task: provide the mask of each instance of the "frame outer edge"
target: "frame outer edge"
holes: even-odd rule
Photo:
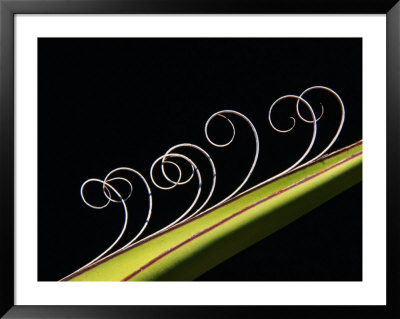
[[[67,14],[127,14],[131,13],[138,14],[228,14],[327,14],[386,14],[398,0],[285,0],[232,0],[228,1],[198,0],[86,0],[0,0],[6,2],[12,12],[28,14],[50,14],[54,13]]]
[[[0,264],[0,298],[1,302],[0,307],[0,316],[4,314],[8,309],[14,305],[14,199],[14,93],[14,15],[6,5],[5,1],[0,0],[0,39],[1,43],[0,54],[0,157],[0,244],[2,242]]]
[[[95,5],[94,1],[77,1],[69,2],[73,7],[67,5],[68,1],[15,1],[0,0],[0,182],[0,239],[3,244],[0,262],[0,317],[11,308],[6,318],[21,318],[20,315],[24,315],[28,318],[38,318],[34,314],[47,317],[51,312],[55,317],[60,318],[60,313],[67,314],[79,313],[79,317],[91,316],[95,312],[102,318],[99,307],[66,306],[62,307],[36,306],[14,306],[14,154],[14,13],[98,13],[110,10],[114,13],[119,13],[120,9],[113,9],[104,2],[104,7]],[[400,236],[395,229],[400,225],[398,213],[400,206],[397,202],[397,188],[398,164],[400,160],[400,151],[397,145],[400,134],[399,118],[400,90],[399,58],[400,54],[400,1],[387,13],[387,111],[387,133],[387,227],[388,297],[387,301],[393,311],[387,309],[385,318],[394,318],[400,313],[396,298],[396,291],[400,285],[398,271],[399,263],[395,254]],[[188,307],[182,307],[178,310],[173,307],[145,307],[137,306],[133,309],[144,318],[156,317],[162,312],[179,317]],[[130,317],[135,311],[130,307],[102,306],[103,315],[113,314],[120,318]],[[367,9],[358,7],[357,13],[385,13],[385,8],[389,3],[383,0],[380,5],[366,2]],[[357,316],[352,306],[348,312],[330,307],[323,307],[327,313],[329,318],[342,316],[346,318]],[[383,318],[382,312],[377,309],[364,310],[360,309],[358,315],[364,314],[369,318]],[[294,313],[287,308],[273,307],[270,311],[272,315],[286,316]],[[177,11],[173,9],[156,10],[157,5],[152,9],[140,10],[137,5],[130,6],[131,11],[134,6],[138,14],[141,11]],[[204,307],[192,307],[190,312],[206,315]],[[322,308],[317,306],[312,310],[298,313],[302,318],[301,314],[315,314]],[[236,309],[237,314],[248,314],[248,306]],[[351,8],[350,10],[341,9],[332,11],[348,12],[355,10]],[[223,314],[217,308],[213,307],[216,313]],[[300,310],[298,306],[290,310]],[[290,7],[283,11],[291,11]],[[393,0],[388,2],[397,3]]]
[[[399,61],[400,53],[400,1],[387,13],[387,86],[387,146],[387,165],[386,169],[387,183],[387,305],[390,306],[391,316],[400,318],[399,296],[398,291],[400,286],[399,273],[400,268],[398,254],[400,238],[398,229],[400,224],[399,214],[400,208],[398,197],[398,190],[400,151],[399,145],[400,129],[400,65]]]

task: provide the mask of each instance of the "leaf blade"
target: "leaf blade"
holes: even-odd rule
[[[87,280],[92,281],[149,280],[192,280],[219,263],[254,243],[278,230],[334,196],[355,184],[361,180],[362,146],[361,142],[352,145],[309,165],[298,169],[274,181],[256,188],[199,217],[140,244],[93,267],[68,279],[75,281]]]

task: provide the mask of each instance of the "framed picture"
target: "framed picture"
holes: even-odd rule
[[[318,97],[324,100],[324,114],[319,121],[314,144],[306,161],[321,152],[335,135],[343,117],[343,126],[333,146],[338,150],[362,139],[362,38],[139,38],[128,38],[42,38],[38,39],[39,79],[38,132],[38,208],[38,281],[52,281],[83,278],[74,271],[100,254],[115,240],[124,224],[123,206],[116,202],[96,211],[92,205],[103,206],[104,197],[96,191],[100,183],[87,178],[114,170],[109,178],[127,178],[136,191],[125,202],[128,215],[127,228],[121,238],[121,245],[137,237],[139,242],[178,219],[184,221],[186,216],[200,216],[202,211],[237,193],[285,171],[298,162],[312,139],[313,126],[308,123],[297,123],[292,134],[276,132],[268,123],[265,100],[272,102],[285,93],[300,90],[299,83],[303,86],[323,82],[326,87],[341,88],[340,98],[345,109],[342,115],[340,102],[328,89],[316,88],[308,93],[308,100]],[[289,227],[252,247],[254,254],[248,249],[196,278],[205,281],[362,281],[362,245],[361,182],[335,199],[338,205],[344,201],[349,209],[336,208],[333,202],[318,208],[325,213],[308,214],[292,225],[292,234]],[[169,158],[180,167],[183,182],[191,175],[189,160],[197,166],[202,187],[194,175],[192,181],[173,187],[162,175],[160,155],[172,147],[176,157]],[[294,105],[289,98],[277,103],[271,118],[272,124],[286,126],[284,114],[288,114]],[[109,181],[118,192],[129,191],[130,185],[124,179]],[[179,280],[190,279],[172,274],[152,277],[156,280]],[[171,179],[179,171],[167,161],[165,171]],[[329,221],[324,231],[320,222],[312,221],[313,216]],[[210,143],[226,144],[232,137],[232,123],[236,134],[229,145],[218,147]],[[150,95],[148,90],[159,88],[165,93]],[[151,191],[152,209],[148,208],[148,187]],[[83,83],[74,78],[84,69],[82,77]],[[298,244],[308,246],[305,250],[293,244],[293,237]],[[243,244],[250,235],[238,236]],[[332,228],[341,233],[326,235]],[[106,60],[119,61],[107,67]],[[297,266],[282,269],[282,264]],[[349,227],[341,227],[343,218]],[[208,119],[207,135],[203,133]],[[216,112],[226,117],[213,117]],[[343,50],[347,54],[337,58]],[[328,210],[335,216],[328,217]],[[75,128],[68,130],[72,122]]]
[[[396,247],[398,228],[395,196],[398,87],[399,4],[394,1],[336,3],[288,2],[217,4],[171,1],[165,3],[126,1],[84,2],[38,2],[1,1],[1,183],[2,271],[2,313],[7,317],[117,317],[202,316],[268,315],[282,317],[308,314],[342,316],[392,317],[399,313]]]

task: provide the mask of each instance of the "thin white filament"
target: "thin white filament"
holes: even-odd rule
[[[107,204],[102,206],[98,206],[90,204],[86,199],[84,195],[84,189],[87,184],[93,182],[97,182],[106,185],[107,189],[111,189],[116,195],[120,200],[123,206],[124,214],[124,221],[123,226],[118,236],[111,245],[95,258],[77,270],[72,273],[71,275],[88,267],[94,263],[99,260],[113,248],[119,241],[123,235],[126,229],[128,221],[128,210],[124,200],[120,193],[111,185],[104,181],[96,178],[92,178],[85,181],[82,185],[80,191],[81,197],[85,204],[92,208],[97,209],[101,209],[107,207],[110,202],[109,197]]]
[[[148,195],[148,206],[149,206],[147,214],[146,219],[142,227],[138,232],[128,243],[123,246],[120,250],[125,248],[129,246],[131,244],[135,242],[135,241],[144,231],[146,229],[151,217],[152,213],[152,195],[150,187],[147,182],[143,175],[136,170],[133,169],[128,167],[121,167],[113,170],[109,172],[105,178],[105,182],[107,182],[111,175],[117,173],[115,172],[126,171],[131,172],[135,174],[140,177],[140,178],[146,187],[146,188]]]
[[[236,135],[236,130],[232,121],[223,114],[233,114],[245,120],[252,130],[255,141],[255,152],[252,164],[246,176],[238,187],[230,194],[217,204],[202,211],[213,195],[216,184],[216,169],[213,161],[207,152],[199,146],[189,143],[182,143],[169,148],[167,152],[154,161],[150,169],[150,177],[153,184],[160,189],[167,190],[190,182],[196,173],[198,181],[198,187],[196,195],[189,207],[176,219],[158,231],[138,241],[137,240],[145,230],[150,220],[152,213],[152,195],[151,190],[145,178],[137,171],[128,167],[120,167],[109,172],[104,180],[93,178],[84,182],[81,187],[81,197],[85,204],[94,209],[103,209],[111,203],[122,203],[124,211],[124,224],[118,236],[111,245],[98,256],[72,274],[84,269],[95,263],[104,259],[106,254],[120,241],[126,230],[128,219],[128,210],[125,202],[129,199],[133,191],[132,183],[128,179],[119,176],[115,177],[110,176],[120,171],[128,171],[138,175],[145,184],[149,197],[149,207],[146,219],[142,227],[134,237],[125,245],[112,253],[107,258],[144,240],[192,218],[205,213],[227,201],[237,194],[247,182],[253,172],[259,156],[259,140],[257,132],[251,121],[243,114],[233,110],[223,110],[212,114],[207,121],[204,128],[206,140],[212,145],[220,148],[228,146],[232,143]],[[296,113],[302,122],[313,124],[313,131],[311,140],[306,150],[298,160],[288,168],[264,182],[251,188],[252,189],[283,175],[299,166],[310,152],[315,142],[317,134],[317,123],[324,114],[324,107],[321,103],[321,114],[316,118],[313,108],[302,96],[313,90],[320,89],[332,93],[340,103],[341,111],[341,120],[335,135],[323,151],[303,165],[310,163],[325,154],[331,147],[337,139],[343,127],[345,116],[345,111],[343,102],[338,94],[330,88],[323,86],[313,86],[302,92],[299,96],[293,95],[286,95],[279,98],[271,105],[268,115],[268,122],[274,130],[280,133],[290,132],[296,125],[295,117],[290,117],[292,124],[288,129],[277,128],[271,120],[273,109],[278,103],[285,99],[296,99]],[[175,150],[185,147],[195,149],[201,152],[208,160],[212,170],[212,185],[207,197],[201,205],[193,213],[192,211],[198,202],[202,191],[202,179],[199,169],[189,157],[179,153]],[[227,143],[219,144],[212,141],[209,136],[208,131],[209,123],[216,117],[220,117],[226,120],[232,128],[232,136]],[[102,183],[104,196],[108,200],[102,205],[94,205],[88,202],[84,195],[84,189],[87,184],[92,182]],[[182,158],[191,165],[191,174],[186,180],[182,180],[182,171],[179,165],[171,160],[175,158]],[[155,166],[160,161],[162,176],[172,185],[168,186],[161,186],[155,180],[153,174]],[[124,197],[110,183],[118,180],[125,182],[129,185],[129,194]],[[165,171],[165,164],[169,164],[177,168],[178,176],[174,181]],[[300,113],[299,106],[300,102],[304,103],[311,114],[312,120],[307,119]],[[119,199],[112,198],[114,193]]]
[[[128,171],[137,174],[145,184],[148,193],[149,203],[149,207],[146,219],[142,227],[136,235],[125,245],[112,253],[111,256],[125,249],[134,243],[146,228],[150,220],[152,209],[152,197],[151,190],[145,178],[137,171],[128,167],[120,167],[109,172],[104,180],[94,178],[86,180],[82,185],[80,192],[83,202],[88,206],[94,209],[102,209],[108,206],[110,202],[122,203],[125,215],[123,226],[118,236],[110,246],[94,259],[82,267],[72,273],[71,275],[88,267],[95,263],[100,261],[107,257],[106,255],[111,249],[115,247],[125,233],[128,221],[128,210],[125,201],[131,196],[133,188],[131,183],[128,179],[121,177],[116,177],[110,178],[111,175],[120,171]],[[98,182],[103,184],[103,193],[107,200],[106,204],[100,206],[89,203],[84,196],[84,189],[89,182]],[[130,191],[127,197],[123,198],[121,194],[111,185],[108,183],[116,180],[122,180],[128,183]],[[119,200],[115,200],[112,198],[109,188],[118,196]]]
[[[161,189],[166,189],[157,184],[154,178],[154,168],[157,163],[165,159],[172,158],[181,158],[185,160],[193,167],[196,172],[198,179],[198,189],[195,198],[187,210],[175,220],[155,233],[153,235],[165,230],[171,227],[183,219],[192,209],[196,204],[200,196],[202,188],[202,181],[200,172],[197,167],[192,160],[188,157],[184,155],[177,153],[166,153],[166,154],[159,156],[153,163],[150,169],[150,177],[152,181],[155,186]],[[167,188],[168,189],[175,187],[178,184],[176,183],[171,187]]]
[[[182,143],[169,148],[168,151],[161,158],[161,168],[164,178],[174,185],[170,187],[160,187],[160,185],[154,184],[161,189],[171,189],[177,185],[181,185],[185,184],[191,180],[193,176],[196,167],[194,163],[191,165],[192,169],[192,173],[190,177],[184,182],[180,182],[181,176],[181,171],[178,165],[176,166],[179,171],[179,175],[176,181],[172,180],[167,174],[164,169],[163,163],[172,163],[176,165],[176,163],[167,161],[164,159],[169,155],[180,154],[175,151],[179,148],[183,148],[185,147],[195,149],[201,152],[208,160],[212,170],[212,184],[208,196],[204,201],[202,205],[195,211],[189,215],[188,214],[191,209],[195,206],[193,205],[182,214],[178,219],[154,233],[136,242],[135,245],[163,231],[186,221],[199,214],[199,213],[204,207],[208,202],[212,196],[215,189],[216,181],[216,169],[213,161],[209,154],[205,150],[198,146],[194,144],[188,143]],[[160,158],[153,163],[151,170],[152,171],[157,161],[160,161]],[[199,182],[199,191],[202,186]],[[197,202],[198,198],[194,201]],[[201,174],[199,177],[201,178]]]
[[[271,126],[275,131],[282,133],[286,133],[292,130],[296,123],[295,118],[291,117],[293,124],[291,128],[286,130],[281,130],[275,127],[272,122],[271,117],[272,111],[275,105],[281,101],[285,99],[295,99],[302,102],[306,105],[312,116],[313,132],[311,140],[309,145],[306,150],[300,158],[292,165],[288,168],[281,172],[282,173],[277,174],[266,181],[269,181],[285,174],[290,171],[302,162],[303,160],[309,153],[314,144],[317,132],[317,120],[314,112],[310,104],[306,100],[299,96],[293,95],[286,95],[277,99],[271,106],[269,110],[268,119]]]
[[[235,136],[235,128],[232,122],[226,117],[221,114],[233,114],[238,116],[246,121],[250,127],[253,133],[255,141],[255,153],[253,161],[247,175],[239,186],[230,194],[225,198],[215,205],[213,207],[217,206],[233,197],[233,196],[239,192],[241,188],[245,185],[254,170],[256,164],[258,159],[259,153],[259,140],[257,132],[252,122],[243,114],[233,110],[224,110],[214,113],[207,121],[204,130],[207,141],[214,146],[219,147],[223,147],[227,146],[231,144]],[[217,144],[211,141],[208,134],[208,127],[211,120],[217,116],[219,116],[227,120],[230,124],[232,128],[233,132],[232,137],[228,143],[222,144]]]
[[[339,125],[335,135],[330,142],[326,148],[306,163],[303,165],[305,165],[314,161],[324,155],[331,147],[335,142],[340,134],[343,127],[344,122],[345,118],[345,111],[344,104],[342,100],[338,94],[333,90],[327,87],[323,86],[314,86],[307,89],[301,93],[300,97],[304,96],[307,92],[317,89],[319,89],[327,91],[333,94],[339,102],[341,111],[341,117]],[[296,105],[297,113],[302,120],[308,123],[310,123],[310,122],[304,119],[300,114],[298,110],[298,106],[299,100]],[[321,115],[319,118],[322,118],[322,113]]]
[[[213,161],[209,154],[202,148],[194,144],[188,143],[183,143],[174,146],[169,149],[166,153],[166,154],[170,154],[171,152],[176,150],[178,148],[184,147],[191,148],[195,149],[201,152],[208,160],[212,170],[212,183],[211,188],[207,197],[204,201],[202,205],[193,213],[186,218],[185,219],[185,220],[195,216],[200,212],[209,201],[212,196],[215,189],[216,183],[216,169]],[[185,183],[189,181],[192,177],[193,176],[193,172],[192,171],[192,175]],[[164,171],[163,172],[164,175],[167,179],[167,177]]]

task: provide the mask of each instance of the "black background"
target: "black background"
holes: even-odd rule
[[[235,123],[237,136],[231,146],[220,149],[209,145],[204,136],[204,125],[209,116],[218,110],[233,109],[246,115],[256,125],[260,140],[260,158],[255,171],[246,186],[254,185],[281,171],[296,161],[306,148],[311,137],[311,126],[300,122],[290,134],[279,134],[270,128],[267,118],[269,107],[276,98],[288,94],[298,94],[312,85],[324,85],[333,89],[342,97],[346,108],[346,119],[342,134],[332,149],[337,149],[361,139],[362,128],[361,97],[361,39],[39,39],[39,264],[38,280],[59,280],[98,255],[115,239],[124,220],[121,205],[113,204],[101,211],[91,209],[82,202],[79,192],[81,184],[88,178],[104,178],[109,171],[119,166],[129,166],[141,172],[149,180],[149,169],[153,161],[173,145],[184,142],[194,143],[206,149],[214,159],[218,174],[214,204],[230,193],[246,174],[254,153],[254,142],[249,128],[233,116],[228,117]],[[201,276],[200,280],[362,280],[361,222],[361,183],[288,226]],[[172,191],[161,191],[151,185],[154,198],[153,216],[145,235],[158,229],[175,218],[188,206],[196,191],[196,184],[192,183]],[[318,124],[318,138],[314,155],[328,143],[338,125],[340,116],[338,104],[328,95],[315,92],[306,96],[319,115],[319,101],[325,105],[325,114]],[[135,194],[127,203],[130,214],[130,225],[126,240],[139,229],[146,216],[146,199],[141,182],[134,182]],[[288,117],[294,115],[294,100],[276,107],[274,114],[277,127],[288,128],[291,123]],[[210,127],[210,135],[218,142],[226,141],[230,136],[229,126],[221,120],[215,120]],[[188,152],[202,168],[206,186],[210,172],[204,158]],[[101,189],[92,188],[91,198],[99,203],[103,200]]]

